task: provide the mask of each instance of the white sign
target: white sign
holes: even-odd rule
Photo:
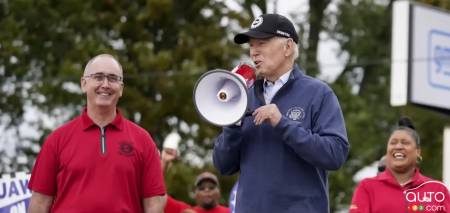
[[[405,1],[394,1],[392,36],[392,53],[391,76],[391,105],[396,106],[406,105],[409,102],[416,104],[439,109],[450,110],[450,13],[427,5]]]
[[[31,195],[31,191],[27,188],[30,176],[29,174],[21,173],[17,173],[13,179],[10,175],[3,175],[0,179],[0,213],[26,213]]]

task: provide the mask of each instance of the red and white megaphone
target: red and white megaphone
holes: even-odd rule
[[[194,103],[197,110],[202,117],[207,121],[218,126],[226,126],[234,124],[241,120],[243,116],[246,115],[248,103],[248,88],[252,86],[256,78],[253,68],[246,64],[241,64],[233,69],[231,72],[223,69],[217,69],[206,72],[198,80],[194,88]]]

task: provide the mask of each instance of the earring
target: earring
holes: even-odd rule
[[[420,155],[418,155],[417,158],[417,162],[419,163],[423,161],[423,157]]]

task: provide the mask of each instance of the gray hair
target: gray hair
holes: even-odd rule
[[[281,41],[289,42],[287,41],[292,40],[293,46],[293,54],[291,56],[291,61],[294,62],[295,62],[295,61],[299,56],[299,51],[298,44],[293,41],[292,38],[279,37],[275,37],[277,38]]]
[[[113,60],[119,68],[121,73],[123,73],[123,69],[120,63],[119,62],[113,55],[109,54],[100,54],[96,56],[89,60],[84,69],[83,75],[86,75],[88,73],[89,69],[88,69],[92,63],[94,63],[97,59],[102,58],[109,58]]]
[[[294,50],[293,57],[294,62],[299,56],[299,51],[298,44],[294,42],[293,43]]]

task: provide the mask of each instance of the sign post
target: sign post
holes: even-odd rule
[[[450,126],[446,126],[444,130],[443,145],[443,182],[448,186],[450,186]]]

